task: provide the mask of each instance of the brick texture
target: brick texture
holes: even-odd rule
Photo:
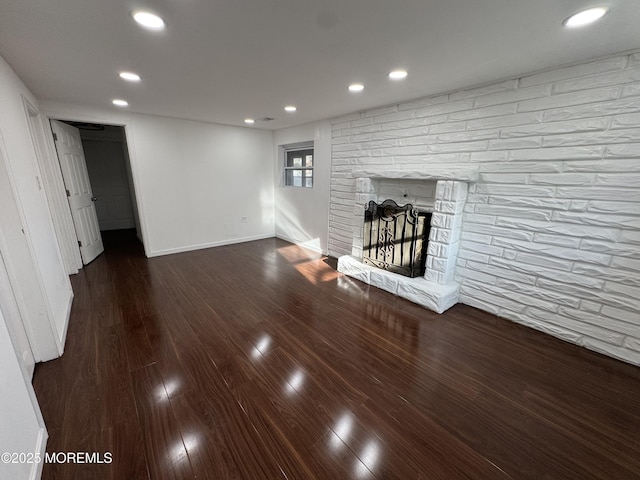
[[[425,98],[342,117],[332,122],[332,169],[330,202],[329,253],[335,256],[351,254],[354,232],[354,205],[357,201],[353,168],[392,166],[425,170],[429,164],[473,164],[482,172],[478,181],[469,185],[454,275],[460,286],[460,301],[622,360],[640,365],[640,102],[640,53],[636,52],[552,70],[476,88]],[[412,191],[422,192],[419,183],[411,183]]]

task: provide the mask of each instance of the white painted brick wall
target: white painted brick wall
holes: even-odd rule
[[[336,256],[352,253],[354,207],[356,188],[351,169],[377,165],[423,168],[430,163],[474,163],[482,172],[477,184],[470,184],[459,241],[447,237],[447,228],[432,231],[459,251],[455,277],[462,284],[460,301],[597,351],[640,365],[640,51],[534,74],[463,91],[434,96],[341,117],[333,122],[333,139],[329,252]],[[384,186],[390,197],[426,204],[431,194],[417,184],[409,192],[405,184]],[[435,224],[446,228],[447,215],[434,215]],[[432,246],[435,260],[444,247]],[[450,272],[453,265],[437,265]],[[446,212],[447,204],[438,204]]]

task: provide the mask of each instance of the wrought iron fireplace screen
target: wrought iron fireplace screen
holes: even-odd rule
[[[365,207],[363,262],[370,265],[409,277],[415,277],[424,275],[426,262],[428,238],[431,221],[431,213],[414,208],[410,203],[400,207],[394,200],[388,199],[379,204],[371,200]]]

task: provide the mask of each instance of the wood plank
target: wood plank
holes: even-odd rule
[[[139,421],[142,432],[150,478],[171,480],[194,477],[184,442],[182,437],[160,374],[156,365],[151,365],[132,372],[133,387],[136,401]]]

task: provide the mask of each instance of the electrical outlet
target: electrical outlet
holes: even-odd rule
[[[248,217],[246,216],[242,216],[241,218],[241,222],[244,223],[248,223]]]

